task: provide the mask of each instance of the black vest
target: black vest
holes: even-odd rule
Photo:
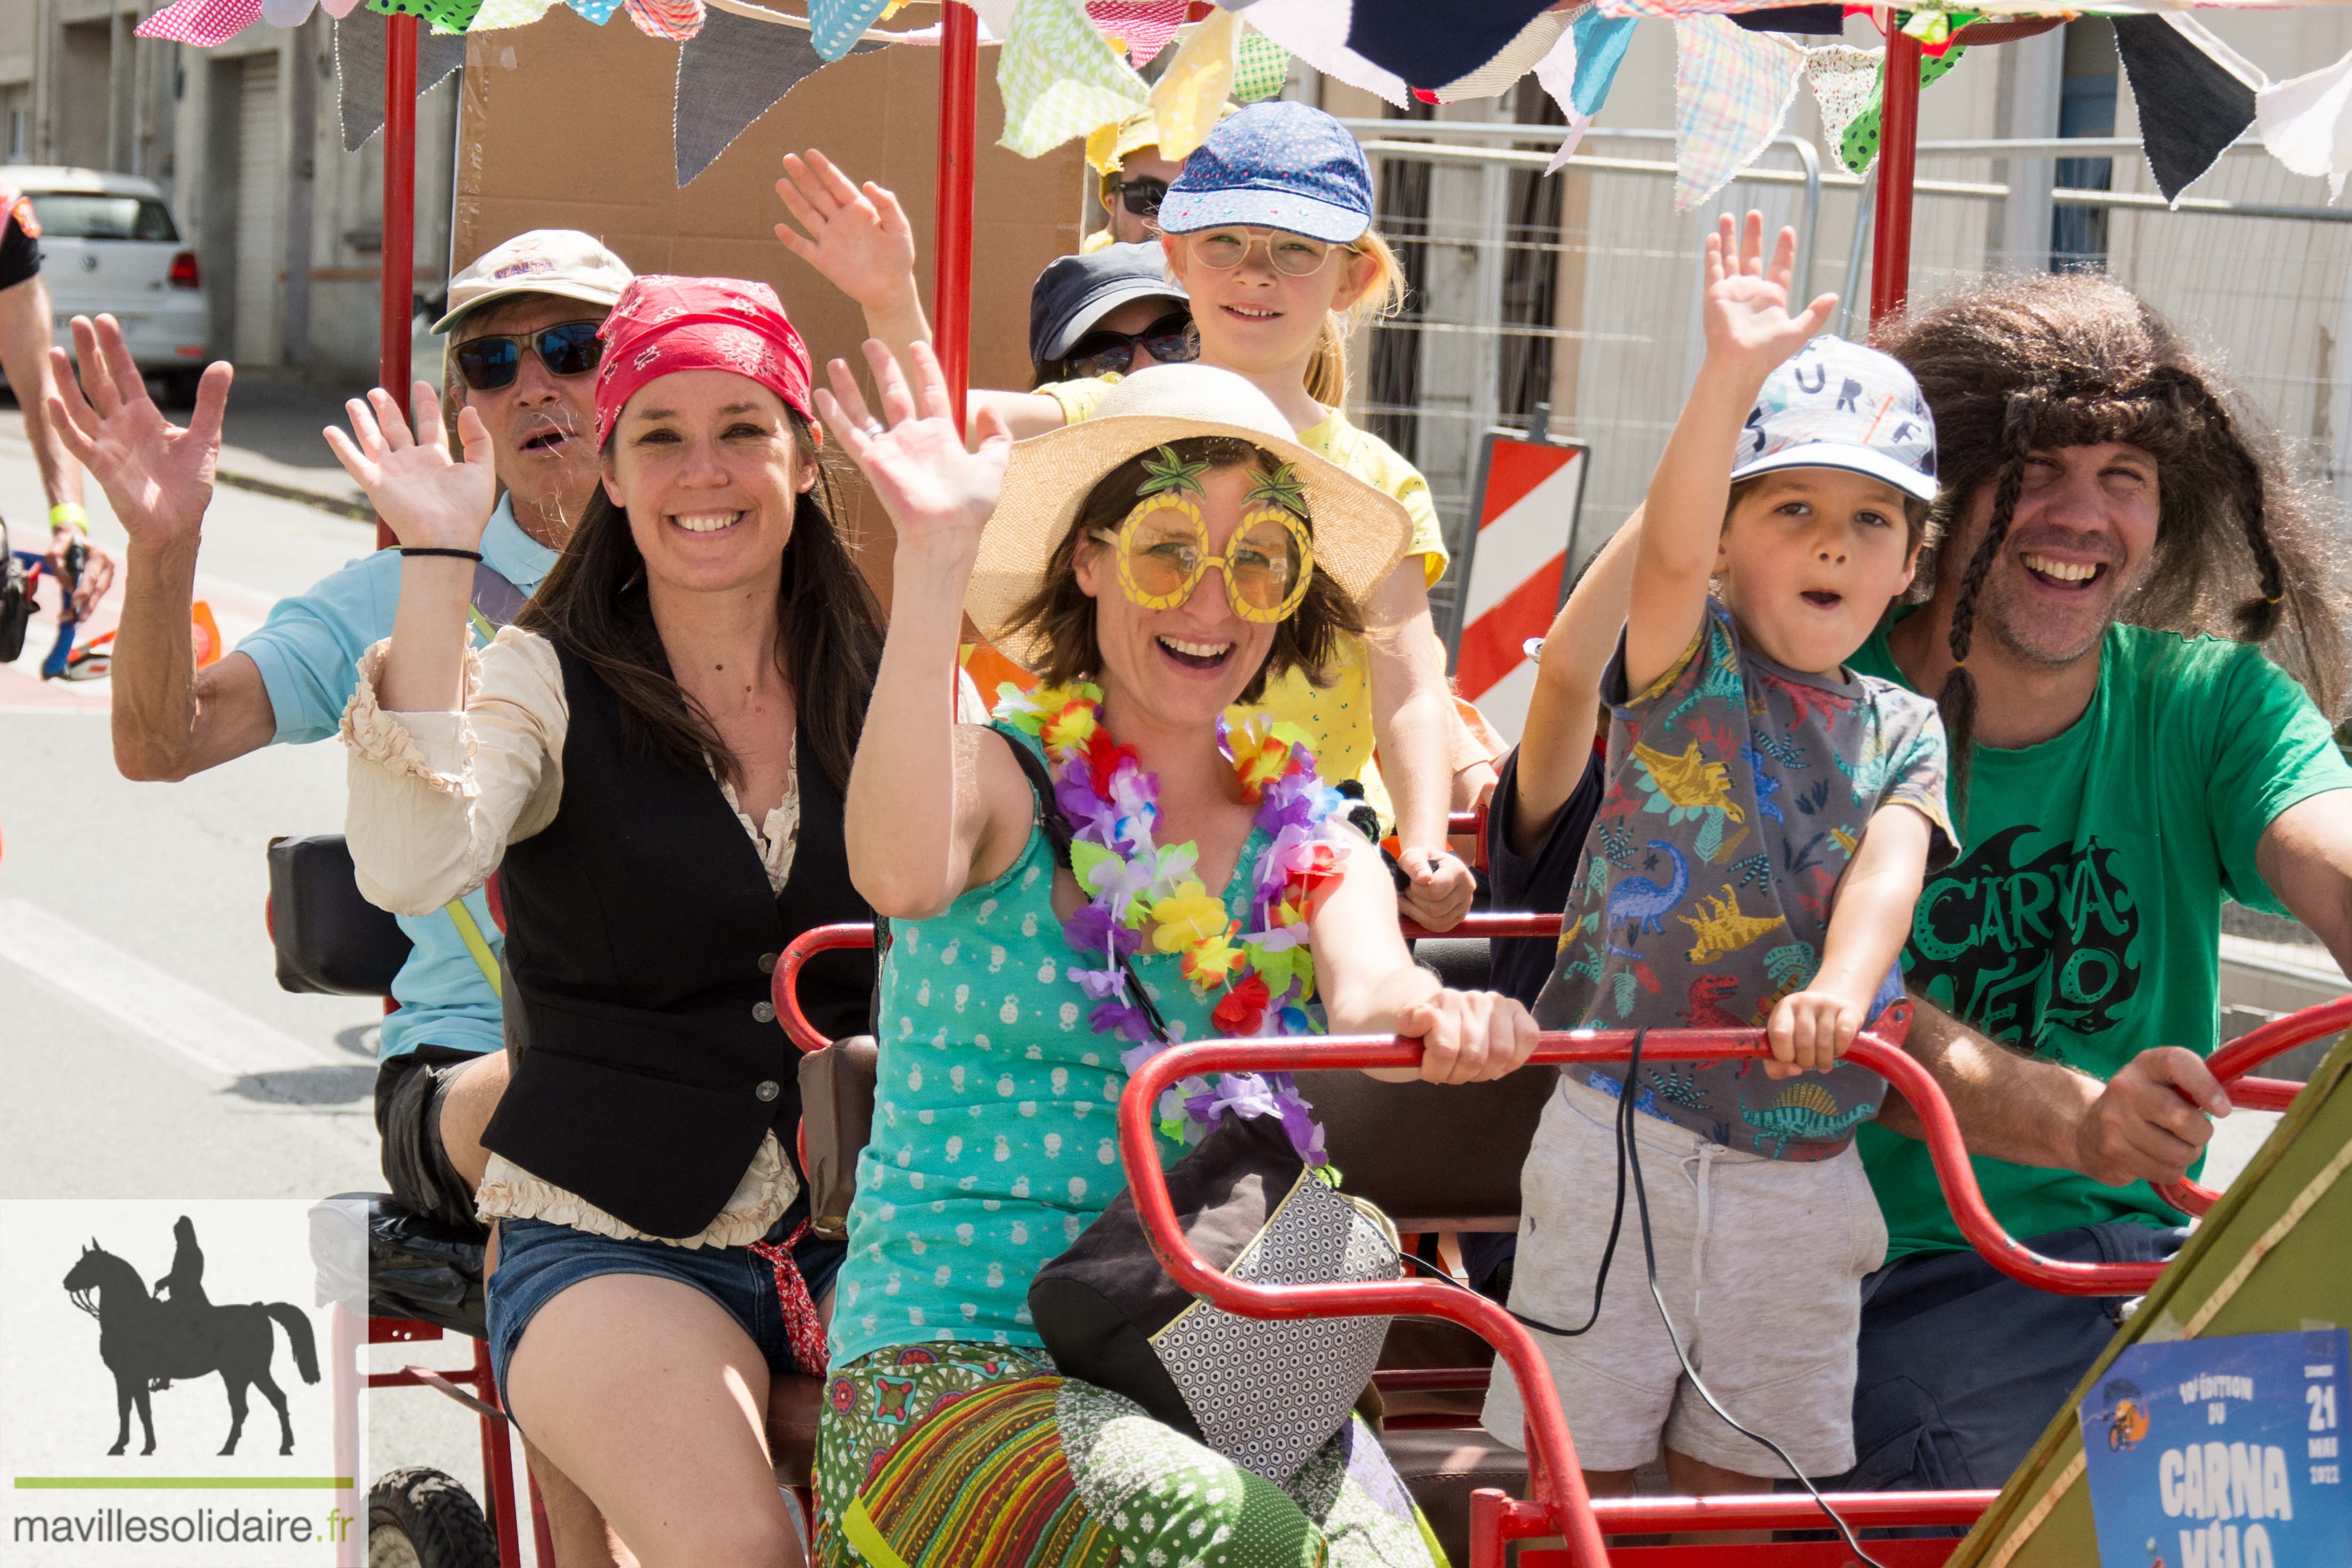
[[[842,799],[803,742],[795,745],[800,820],[793,866],[782,893],[772,892],[756,848],[708,771],[632,752],[623,744],[620,701],[585,663],[557,644],[570,712],[560,808],[545,830],[509,847],[500,873],[513,990],[505,1005],[522,1010],[529,1044],[482,1139],[486,1147],[654,1237],[698,1235],[721,1210],[770,1130],[793,1152],[799,1116],[798,1053],[771,1015],[769,969],[790,939],[816,925],[873,919],[847,874]],[[864,1032],[874,973],[869,953],[822,954],[802,972],[797,994],[813,1025],[833,1037]]]

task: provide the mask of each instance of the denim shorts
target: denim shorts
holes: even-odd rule
[[[682,1248],[650,1239],[618,1239],[534,1219],[500,1219],[498,1261],[488,1292],[487,1331],[493,1372],[503,1396],[512,1356],[530,1319],[560,1292],[592,1277],[636,1273],[680,1281],[703,1292],[730,1315],[759,1347],[773,1373],[823,1375],[824,1366],[802,1367],[794,1355],[779,1300],[774,1267],[748,1247]],[[817,1238],[812,1231],[791,1252],[813,1300],[820,1300],[830,1288],[846,1249],[843,1243]],[[808,1206],[803,1194],[767,1232],[763,1241],[780,1244],[805,1221]]]

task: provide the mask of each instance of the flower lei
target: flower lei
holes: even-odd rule
[[[1041,741],[1055,770],[1056,804],[1073,826],[1072,871],[1090,900],[1064,922],[1065,939],[1085,963],[1067,969],[1094,1003],[1091,1028],[1131,1042],[1120,1059],[1130,1074],[1171,1043],[1157,1039],[1121,961],[1141,950],[1147,922],[1156,952],[1181,953],[1181,973],[1202,998],[1222,988],[1212,1019],[1229,1037],[1319,1033],[1306,1006],[1315,994],[1307,921],[1313,891],[1341,873],[1341,850],[1330,825],[1343,819],[1344,797],[1321,781],[1303,733],[1259,714],[1237,727],[1219,720],[1219,749],[1233,764],[1244,799],[1258,803],[1255,825],[1272,839],[1253,870],[1244,926],[1196,877],[1197,844],[1162,845],[1156,842],[1158,782],[1129,748],[1116,744],[1100,721],[1100,688],[1086,683],[1024,692],[1007,683],[1001,689],[995,717]],[[1308,1167],[1328,1168],[1323,1132],[1287,1072],[1183,1079],[1160,1102],[1160,1131],[1179,1142],[1196,1144],[1222,1114],[1276,1116]]]

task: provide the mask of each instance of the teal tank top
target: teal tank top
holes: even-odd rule
[[[1065,973],[1070,954],[1051,901],[1053,852],[1043,832],[1034,829],[1018,860],[993,882],[970,889],[932,920],[896,923],[881,976],[877,1076],[873,1135],[860,1157],[831,1328],[832,1363],[836,1369],[879,1349],[939,1341],[1040,1348],[1025,1300],[1034,1272],[1066,1248],[1125,1186],[1115,1121],[1129,1041],[1089,1028],[1093,1004]],[[1133,963],[1178,1040],[1214,1037],[1213,998],[1200,998],[1181,973],[1181,956],[1146,950]],[[1226,893],[1244,896],[1267,836],[1254,828]],[[997,732],[1041,755],[1036,741],[1000,727]],[[1163,1168],[1184,1151],[1161,1134]]]

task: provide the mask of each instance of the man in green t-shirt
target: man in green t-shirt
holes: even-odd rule
[[[2221,383],[2145,303],[2106,280],[2077,275],[1989,279],[1908,320],[1889,347],[1916,375],[1936,416],[1948,531],[1927,603],[1893,622],[1852,660],[1854,669],[1940,696],[1950,732],[1961,858],[1924,888],[1904,963],[1921,1012],[1909,1043],[1952,1098],[1992,1214],[2039,1252],[2084,1260],[2168,1258],[2186,1219],[2150,1186],[2195,1171],[2227,1099],[2202,1062],[2217,1045],[2219,912],[2225,899],[2300,918],[2352,969],[2352,774],[2330,731],[2347,680],[2336,536],[2287,481],[2272,442],[2242,429]],[[1856,1468],[1840,1484],[1874,1489],[1996,1487],[2005,1481],[2112,1333],[2117,1302],[2042,1294],[2000,1275],[1969,1249],[1947,1208],[1909,1107],[1893,1098],[1861,1145],[1890,1233],[1889,1262],[1866,1287],[1855,1416]]]

